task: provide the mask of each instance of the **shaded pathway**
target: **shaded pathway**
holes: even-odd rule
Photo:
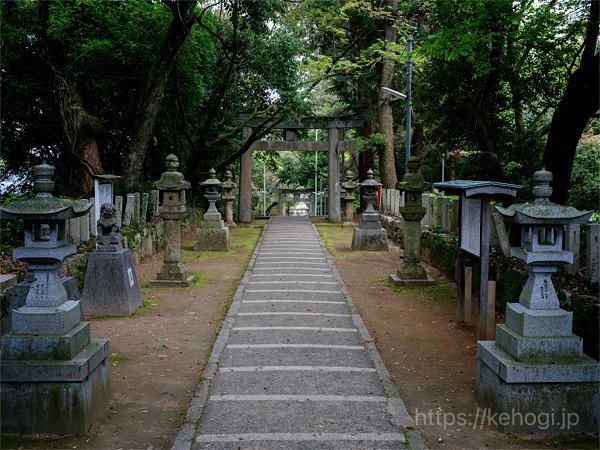
[[[187,418],[172,448],[254,448],[267,449],[292,448],[296,449],[347,448],[419,448],[423,445],[378,353],[329,255],[308,218],[278,217],[271,219],[260,240],[237,292],[187,415]]]

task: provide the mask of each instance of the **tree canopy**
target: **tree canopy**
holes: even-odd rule
[[[587,0],[465,0],[457,3],[443,0],[301,0],[218,0],[212,1],[148,0],[22,0],[0,3],[2,59],[1,174],[22,173],[44,158],[57,167],[63,193],[73,196],[91,195],[91,175],[105,173],[121,174],[128,188],[159,179],[167,153],[177,153],[183,173],[197,186],[211,168],[237,171],[237,160],[254,141],[269,135],[272,124],[311,115],[362,114],[366,125],[355,135],[364,144],[358,158],[359,178],[364,178],[367,168],[378,168],[377,176],[390,188],[403,173],[404,101],[393,101],[380,87],[404,91],[407,37],[415,37],[414,68],[413,152],[424,157],[423,171],[436,182],[441,157],[462,154],[462,177],[523,182],[544,162],[555,174],[557,200],[566,201],[578,141],[591,118],[598,115],[598,2]],[[299,185],[302,171],[284,172],[294,161],[280,158],[279,183]],[[241,136],[245,124],[260,122],[248,139]]]

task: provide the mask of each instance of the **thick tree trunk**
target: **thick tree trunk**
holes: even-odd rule
[[[174,65],[179,51],[186,39],[194,23],[194,10],[196,6],[196,1],[177,1],[164,2],[173,10],[173,19],[151,70],[139,111],[135,130],[125,155],[123,177],[126,185],[130,186],[137,181],[141,173],[147,150],[152,138],[152,132],[157,115],[160,108],[165,86],[170,72]]]
[[[553,194],[551,198],[555,203],[563,203],[567,201],[572,168],[578,143],[589,120],[600,108],[600,92],[598,80],[600,79],[600,54],[594,54],[599,30],[598,19],[600,11],[600,2],[591,0],[590,9],[590,19],[587,29],[584,52],[579,67],[570,77],[564,94],[553,115],[546,145],[543,163],[546,169],[553,173]]]
[[[397,178],[395,163],[394,132],[393,125],[393,114],[390,96],[391,95],[379,89],[379,100],[378,121],[379,131],[385,138],[385,144],[380,153],[379,162],[379,168],[381,176],[381,182],[386,189],[395,189]],[[382,66],[381,83],[381,87],[392,88],[393,76],[396,64],[393,58],[389,57],[384,59]],[[397,40],[397,31],[392,20],[386,22],[385,34],[386,42],[395,44]],[[392,10],[395,16],[398,8],[398,4],[397,0],[387,0],[387,4]]]

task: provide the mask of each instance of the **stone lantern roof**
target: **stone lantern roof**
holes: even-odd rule
[[[587,222],[593,211],[580,211],[573,207],[564,205],[560,205],[550,202],[549,198],[552,193],[552,187],[549,185],[553,177],[552,173],[543,168],[539,171],[535,172],[533,177],[534,181],[533,194],[535,198],[534,203],[526,203],[514,204],[506,208],[496,206],[496,208],[506,219],[519,224],[537,224],[542,225],[547,224],[562,225],[582,223]]]
[[[50,220],[64,220],[84,215],[92,205],[85,205],[79,201],[70,199],[53,197],[52,193],[55,187],[55,183],[52,179],[55,169],[44,161],[41,165],[35,166],[34,171],[35,180],[34,183],[34,192],[36,192],[36,197],[30,199],[13,201],[10,205],[6,206],[0,207],[0,219]]]

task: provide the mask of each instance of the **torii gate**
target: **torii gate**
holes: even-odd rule
[[[297,123],[280,123],[272,128],[284,130],[284,141],[256,141],[241,157],[239,208],[239,222],[248,223],[252,222],[252,189],[251,185],[252,173],[252,151],[328,151],[328,203],[329,207],[328,218],[330,222],[341,222],[340,193],[340,153],[346,151],[350,152],[356,150],[356,142],[343,140],[346,129],[363,127],[364,122],[361,116],[354,115],[349,116],[309,118]],[[328,141],[296,141],[296,133],[297,129],[328,129]],[[252,124],[259,124],[255,122],[250,122],[248,127],[243,128],[243,138],[248,139],[252,132]]]

